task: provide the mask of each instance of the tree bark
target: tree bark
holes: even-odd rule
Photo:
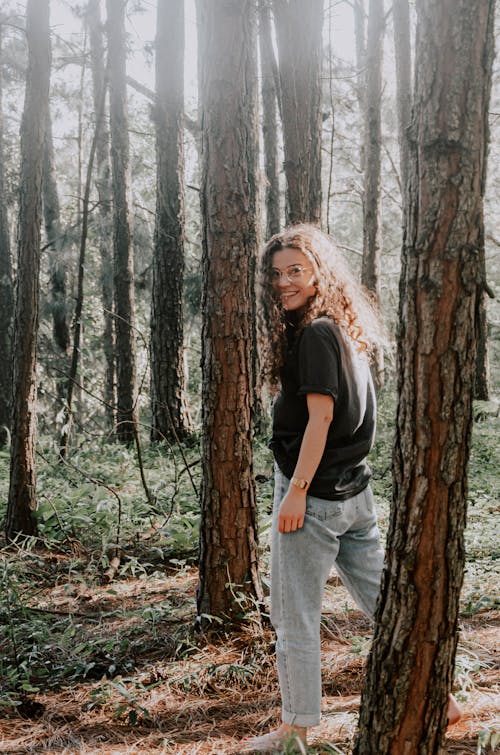
[[[9,492],[6,522],[6,537],[11,540],[19,533],[27,535],[35,534],[37,529],[34,513],[36,506],[36,475],[35,452],[36,430],[36,347],[38,320],[42,182],[43,160],[48,114],[50,71],[49,0],[28,0],[26,12],[29,60],[24,108],[21,127],[21,157],[18,244],[18,261],[15,315],[13,416]]]
[[[383,0],[370,0],[369,7],[366,59],[365,112],[364,145],[364,181],[363,204],[363,252],[361,276],[362,284],[368,289],[376,306],[380,308],[380,266],[381,244],[381,159],[382,141],[381,118],[382,80],[382,62],[384,27],[384,9]],[[377,386],[382,387],[384,380],[383,349],[377,349],[374,355],[375,378]]]
[[[489,366],[488,320],[487,311],[488,294],[483,287],[478,297],[477,310],[477,348],[475,382],[474,397],[479,400],[488,401],[490,397]],[[484,280],[486,276],[484,245],[484,240],[483,242],[482,261],[483,266],[482,276]]]
[[[114,428],[116,419],[115,411],[116,403],[115,335],[115,325],[113,313],[113,266],[111,180],[109,130],[103,117],[97,139],[96,152],[97,173],[96,184],[99,201],[99,241],[101,264],[101,291],[104,323],[103,346],[106,366],[105,371],[105,387],[104,391],[105,411],[109,426]],[[94,111],[98,113],[102,97],[102,93],[108,86],[105,63],[103,37],[103,27],[100,10],[100,0],[89,0],[87,15],[89,29]]]
[[[474,391],[474,399],[488,401],[490,397],[490,377],[488,325],[488,297],[494,298],[493,293],[487,283],[486,257],[485,250],[485,232],[484,222],[480,229],[479,255],[480,275],[480,284],[476,309],[476,324],[477,346]],[[485,159],[483,165],[482,190],[483,200],[486,186],[487,160]],[[493,60],[486,57],[485,64],[487,69],[492,70]],[[487,118],[485,126],[486,130],[486,144],[489,139],[489,118]],[[494,56],[494,49],[488,47],[487,52],[490,56]]]
[[[154,109],[154,118],[156,133],[156,156],[157,174],[155,239],[154,243],[151,324],[151,399],[152,417],[151,440],[181,440],[190,432],[191,424],[185,393],[183,327],[183,294],[185,222],[184,201],[184,2],[169,2],[157,3],[156,65],[156,101]]]
[[[137,420],[136,397],[136,367],[134,321],[134,267],[133,244],[129,211],[129,146],[126,89],[125,0],[107,0],[107,26],[110,99],[111,152],[114,228],[113,238],[114,250],[114,301],[116,341],[117,397],[117,439],[126,443],[133,442]]]
[[[354,753],[422,755],[439,752],[447,718],[447,697],[452,684],[460,590],[463,578],[466,505],[476,341],[475,322],[480,280],[479,247],[481,243],[488,111],[493,45],[494,0],[418,0],[417,5],[416,80],[408,206],[406,210],[403,264],[400,292],[399,397],[393,465],[394,486],[386,565],[376,617],[376,629],[363,692],[359,734]]]
[[[199,5],[199,53],[205,63],[200,84],[202,116],[202,171],[201,194],[203,230],[202,431],[202,482],[198,601],[198,615],[237,616],[242,610],[233,596],[237,591],[262,598],[257,563],[257,530],[255,493],[252,469],[252,416],[253,398],[252,375],[252,261],[256,253],[256,167],[257,149],[256,28],[255,5],[252,0],[243,0],[237,5],[227,0],[207,0]]]
[[[276,81],[274,73],[276,66],[272,44],[270,0],[259,0],[259,41],[261,76],[262,118],[262,126],[266,184],[265,203],[266,211],[266,240],[280,231],[280,202],[278,160],[278,135]]]
[[[4,174],[3,104],[3,70],[2,43],[3,27],[0,22],[0,353],[2,357],[0,361],[0,449],[8,442],[11,423],[12,381],[12,329],[14,310],[13,274],[12,267],[9,226]]]
[[[306,5],[300,0],[273,0],[273,5],[279,56],[279,73],[282,109],[282,120],[285,158],[284,167],[287,184],[287,204],[286,217],[287,223],[308,222],[320,224],[321,220],[321,77],[323,0],[312,0]]]

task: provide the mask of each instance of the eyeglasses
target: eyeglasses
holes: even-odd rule
[[[303,267],[299,265],[292,265],[281,271],[275,268],[272,269],[271,274],[271,280],[274,285],[278,284],[281,280],[283,275],[287,281],[291,283],[300,281],[303,277],[305,272],[313,270],[309,267]]]

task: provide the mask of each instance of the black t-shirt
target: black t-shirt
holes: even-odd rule
[[[310,495],[329,500],[341,500],[356,495],[367,486],[371,473],[365,459],[374,441],[376,416],[375,394],[367,359],[329,317],[320,317],[305,327],[298,337],[291,331],[285,363],[281,371],[281,391],[273,405],[273,432],[270,445],[277,463],[284,475],[289,478],[293,475],[297,461],[304,432],[308,421],[307,393],[330,394],[334,400],[334,413],[327,437],[325,450],[309,489]]]

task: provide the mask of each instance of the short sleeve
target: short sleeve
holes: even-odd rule
[[[318,393],[332,396],[336,400],[338,396],[341,364],[340,350],[333,323],[324,317],[314,321],[304,329],[301,335],[298,347],[299,377],[299,388],[296,394],[301,395],[309,393]]]

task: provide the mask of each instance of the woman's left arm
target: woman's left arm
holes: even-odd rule
[[[334,406],[334,399],[329,395],[311,393],[306,395],[309,417],[302,441],[298,459],[293,475],[299,479],[312,480],[320,462],[324,451],[329,427],[333,418]],[[282,501],[279,513],[279,531],[285,533],[294,531],[303,526],[306,507],[306,492],[291,484]]]

